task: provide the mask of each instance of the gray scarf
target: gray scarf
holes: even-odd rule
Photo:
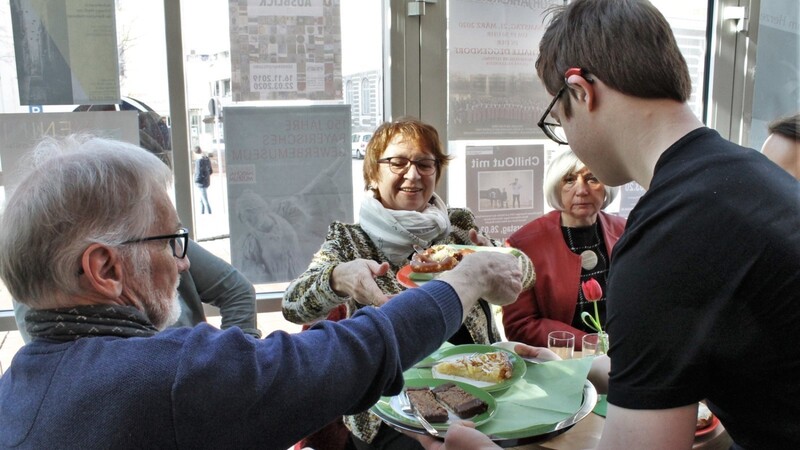
[[[41,337],[61,341],[72,341],[83,337],[106,336],[129,337],[147,337],[155,335],[158,331],[141,311],[131,306],[107,305],[84,305],[72,307],[40,310],[32,309],[25,316],[27,332],[33,337]]]
[[[401,266],[407,263],[410,255],[414,252],[413,243],[427,249],[437,240],[445,238],[449,235],[451,228],[446,205],[439,196],[434,193],[432,201],[423,212],[387,209],[373,195],[367,195],[363,198],[359,215],[359,224],[373,242],[388,258],[394,265]]]

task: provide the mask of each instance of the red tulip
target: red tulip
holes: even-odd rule
[[[590,313],[585,311],[581,313],[581,319],[586,325],[600,333],[602,333],[602,326],[600,322],[599,312],[598,310],[597,301],[601,299],[603,295],[602,289],[599,283],[593,278],[581,283],[581,288],[587,301],[593,302],[595,315],[593,318]]]
[[[601,299],[603,295],[602,289],[600,285],[594,278],[591,278],[587,281],[581,283],[584,296],[588,301],[595,302]]]

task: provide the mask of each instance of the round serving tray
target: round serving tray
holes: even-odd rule
[[[561,421],[546,428],[537,427],[537,433],[529,436],[515,437],[490,436],[495,443],[502,447],[511,447],[545,441],[565,432],[581,420],[590,414],[595,406],[598,398],[596,388],[586,379],[583,389],[583,402],[577,411],[572,415]],[[426,430],[395,421],[374,408],[371,411],[383,419],[383,421],[393,428],[402,431],[407,431],[424,435]],[[446,435],[446,431],[438,433],[442,439]]]

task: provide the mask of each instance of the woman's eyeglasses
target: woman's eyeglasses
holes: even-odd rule
[[[568,87],[565,86],[560,89],[551,102],[540,119],[537,124],[540,129],[544,132],[546,136],[555,142],[562,145],[568,145],[567,138],[561,125],[562,124],[550,120],[550,113],[556,103]]]
[[[187,228],[180,228],[178,233],[170,235],[162,235],[130,240],[122,243],[123,244],[129,244],[145,242],[155,240],[167,240],[173,252],[173,256],[179,259],[182,259],[186,256],[188,244],[188,238],[189,234]]]
[[[437,170],[438,164],[436,159],[427,159],[413,160],[403,157],[389,157],[377,160],[378,164],[388,164],[391,171],[396,174],[405,174],[413,163],[419,174],[425,176],[434,174]]]

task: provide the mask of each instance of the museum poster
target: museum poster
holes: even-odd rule
[[[18,171],[21,161],[33,146],[43,137],[62,137],[72,134],[89,134],[116,139],[139,145],[139,133],[137,113],[133,111],[121,112],[82,112],[26,114],[28,113],[0,114],[0,162],[2,169],[6,198],[10,197],[10,191],[19,180]]]
[[[538,45],[546,27],[546,7],[564,4],[562,0],[503,2],[492,0],[449,0],[449,117],[448,130],[449,138],[455,140],[484,139],[515,139],[546,138],[536,126],[536,122],[553,98],[546,91],[536,75],[535,62],[538,55]]]
[[[467,207],[474,213],[479,229],[493,239],[504,240],[522,226],[543,214],[544,147],[540,145],[504,145],[502,146],[467,146],[465,150],[467,200]]]
[[[324,241],[330,224],[334,221],[353,222],[353,193],[350,139],[350,110],[348,105],[324,105],[287,107],[226,107],[224,124],[227,189],[228,193],[231,257],[233,265],[238,268],[255,284],[290,281],[305,271],[315,253]]]
[[[323,0],[286,1],[268,0],[230,0],[230,30],[233,101],[284,100],[302,99],[321,100],[339,100],[343,98],[342,83],[340,9],[338,1]]]
[[[120,102],[119,70],[115,21],[115,0],[11,0],[10,4],[20,101],[24,105],[116,104]]]

